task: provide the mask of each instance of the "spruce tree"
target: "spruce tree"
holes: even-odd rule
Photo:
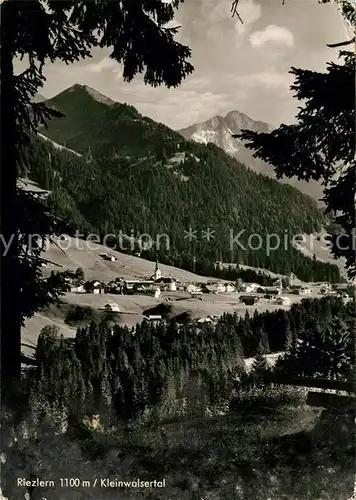
[[[84,280],[84,272],[82,268],[80,267],[76,269],[75,274],[77,279],[80,280]]]
[[[292,336],[293,338],[293,334],[288,316],[286,316],[285,326],[285,330],[284,332],[285,336],[284,349],[285,351],[289,351],[291,348],[292,343],[293,341]]]
[[[322,180],[324,185],[324,200],[328,214],[334,214],[333,219],[341,228],[341,233],[329,235],[333,245],[333,252],[336,257],[345,257],[346,266],[351,277],[356,275],[355,254],[355,202],[356,168],[354,153],[354,94],[355,86],[354,79],[355,53],[343,51],[339,54],[343,63],[329,63],[325,73],[302,69],[292,68],[290,72],[295,78],[295,84],[291,87],[298,100],[303,100],[304,104],[297,115],[298,123],[291,125],[282,125],[277,129],[269,133],[261,133],[245,130],[241,134],[233,137],[239,137],[246,141],[246,147],[255,150],[255,156],[273,165],[278,178],[296,176],[307,181],[311,180]],[[317,273],[318,263],[314,259],[314,273]]]
[[[258,354],[255,358],[252,367],[252,373],[255,375],[259,376],[263,376],[269,369],[266,359],[262,354]]]
[[[323,365],[324,370],[323,375],[332,378],[345,378],[347,373],[349,372],[352,365],[352,357],[349,357],[348,348],[352,342],[350,333],[345,323],[342,321],[335,319],[328,327],[327,327],[323,338],[324,342],[322,347],[324,360]],[[353,349],[355,345],[353,341]]]

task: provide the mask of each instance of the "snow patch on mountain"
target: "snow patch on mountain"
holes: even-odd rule
[[[215,131],[209,130],[203,130],[203,129],[199,131],[192,134],[191,138],[193,141],[201,143],[206,144],[210,142],[214,142],[216,138],[217,133]]]

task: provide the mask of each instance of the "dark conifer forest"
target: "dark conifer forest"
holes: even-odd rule
[[[318,366],[326,367],[325,358],[329,358],[329,370],[336,370],[333,375],[342,380],[351,380],[353,371],[355,333],[354,329],[355,309],[353,301],[345,305],[341,299],[327,297],[322,299],[304,300],[287,311],[268,312],[240,317],[236,314],[224,314],[215,326],[198,327],[191,324],[179,325],[173,323],[153,325],[146,321],[132,328],[116,326],[109,328],[105,322],[95,321],[85,328],[79,328],[74,342],[60,336],[54,327],[46,327],[40,334],[36,354],[38,366],[30,371],[29,380],[34,406],[38,395],[47,400],[48,404],[72,410],[79,414],[96,413],[109,418],[114,415],[127,418],[139,415],[145,409],[162,403],[167,394],[168,383],[173,379],[177,385],[181,380],[181,394],[191,378],[198,377],[206,389],[211,403],[229,398],[233,379],[244,372],[244,358],[257,356],[254,371],[260,372],[265,365],[260,355],[287,351],[287,355],[279,366],[290,373],[318,376]],[[305,348],[314,344],[314,360],[305,354]],[[335,347],[338,335],[340,349],[339,358],[335,359]],[[319,338],[319,348],[312,340]]]

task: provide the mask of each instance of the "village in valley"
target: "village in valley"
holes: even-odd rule
[[[161,270],[168,266],[161,266],[157,259],[156,262],[145,261],[145,269],[151,268],[152,272],[146,276],[137,276],[133,270],[132,275],[116,276],[112,272],[111,279],[100,279],[100,273],[90,272],[90,280],[85,269],[77,268],[71,278],[67,278],[66,293],[63,300],[70,303],[116,314],[118,324],[132,326],[144,319],[154,323],[170,321],[180,324],[188,323],[198,325],[215,324],[223,312],[243,314],[270,310],[289,309],[291,305],[307,298],[314,298],[327,295],[342,297],[345,304],[351,299],[349,283],[332,284],[326,283],[304,283],[292,274],[288,277],[278,276],[273,282],[273,286],[263,286],[259,283],[247,282],[238,279],[234,282],[193,275],[179,278],[174,275],[175,267],[170,274]],[[121,261],[130,258],[142,262],[142,259],[111,251],[99,251],[96,257],[104,263],[115,266],[114,269],[120,269]],[[216,262],[214,266],[222,266],[222,262]]]

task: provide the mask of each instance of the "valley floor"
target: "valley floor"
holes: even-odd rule
[[[170,311],[167,315],[169,320],[183,313],[187,313],[193,320],[201,317],[214,316],[220,316],[224,313],[236,313],[242,316],[248,311],[251,316],[256,309],[259,313],[267,311],[274,311],[280,309],[288,310],[290,306],[273,304],[273,300],[266,300],[252,306],[246,306],[239,301],[240,293],[203,294],[193,298],[188,292],[163,292],[160,298],[156,298],[145,295],[122,295],[106,294],[98,295],[82,293],[67,293],[62,299],[65,303],[96,309],[102,309],[107,303],[114,302],[119,306],[120,312],[117,324],[124,325],[131,327],[143,321],[145,311],[161,304],[169,304]],[[37,314],[32,318],[26,321],[22,334],[24,354],[30,355],[37,342],[38,335],[44,326],[56,324],[65,337],[75,337],[76,328],[66,325],[63,318],[57,317],[48,317],[42,314]],[[290,299],[292,304],[300,302],[305,296],[282,294]],[[307,296],[311,298],[321,297],[318,293],[319,287],[311,287],[312,292]]]

